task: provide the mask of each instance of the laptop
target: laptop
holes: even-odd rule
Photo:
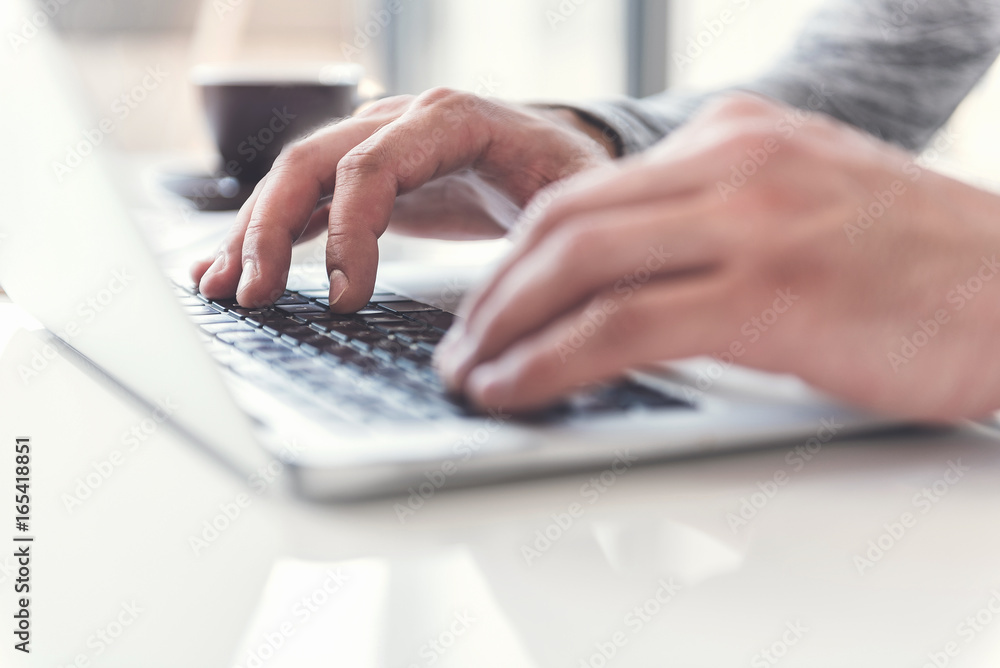
[[[445,392],[430,362],[434,349],[456,316],[427,298],[428,280],[419,267],[394,272],[392,286],[380,285],[365,309],[345,317],[328,311],[326,270],[318,265],[293,266],[287,290],[272,308],[244,309],[233,301],[207,300],[182,276],[172,281],[135,226],[109,172],[103,151],[113,127],[100,118],[79,118],[66,56],[43,30],[20,50],[4,52],[0,85],[24,103],[3,105],[3,127],[18,129],[6,135],[2,173],[6,214],[0,222],[0,285],[66,347],[151,409],[165,413],[171,425],[246,476],[277,462],[291,471],[298,492],[313,499],[348,499],[392,493],[432,493],[440,488],[583,468],[604,469],[619,461],[638,462],[751,447],[797,439],[817,442],[886,423],[820,396],[795,379],[760,374],[715,360],[691,360],[632,371],[624,379],[581,391],[556,406],[528,415],[481,413]],[[0,26],[13,31],[25,6],[15,1],[0,8]]]

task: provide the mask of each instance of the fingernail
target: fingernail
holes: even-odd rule
[[[347,276],[340,269],[336,269],[331,272],[329,279],[330,281],[330,306],[337,304],[349,287],[349,282]]]
[[[253,260],[248,259],[244,261],[241,277],[237,289],[237,294],[239,294],[246,290],[257,277],[257,270],[256,265]]]
[[[516,377],[516,370],[511,364],[497,363],[488,363],[475,368],[470,372],[466,385],[467,392],[480,404],[496,406],[510,402]]]

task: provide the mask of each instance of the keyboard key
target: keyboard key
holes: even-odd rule
[[[235,307],[228,309],[227,312],[239,318],[249,318],[266,314],[272,312],[272,309],[250,308]]]
[[[391,326],[395,324],[401,325],[410,322],[406,319],[397,315],[383,312],[377,315],[369,315],[361,316],[360,320],[370,325],[378,326],[380,325]]]
[[[232,342],[232,344],[236,349],[246,353],[251,353],[258,349],[273,348],[277,348],[277,344],[271,339],[265,339],[265,340],[250,338],[246,338],[244,339],[238,339]],[[220,335],[220,337],[226,335]]]
[[[377,328],[390,334],[402,336],[408,336],[417,335],[430,331],[424,324],[407,321],[402,322],[386,323],[376,325]],[[435,334],[437,330],[432,330]]]
[[[360,324],[360,322],[350,315],[336,314],[328,311],[322,314],[315,314],[311,313],[299,314],[296,317],[300,318],[306,322],[319,328],[328,329],[339,324],[350,323]]]
[[[217,338],[226,343],[235,345],[242,342],[251,342],[258,341],[264,343],[271,343],[272,338],[256,330],[248,330],[237,332],[224,332],[219,334]]]
[[[286,292],[274,302],[275,306],[302,304],[308,303],[307,299],[292,292]]]
[[[304,379],[311,374],[318,373],[322,375],[324,371],[315,358],[299,355],[285,355],[287,356],[277,358],[272,361],[278,370],[293,376]]]
[[[446,331],[451,327],[455,319],[455,315],[442,311],[437,312],[417,312],[407,313],[408,317],[418,321],[423,322],[435,328]]]
[[[298,336],[292,336],[288,333],[282,334],[281,341],[306,348],[307,347],[313,349],[317,353],[328,344],[332,341],[330,338],[308,329],[309,333]]]
[[[397,313],[433,312],[440,312],[439,308],[413,301],[402,301],[400,302],[384,302],[385,308]]]
[[[374,332],[362,323],[357,321],[349,320],[340,321],[334,320],[323,320],[319,321],[311,321],[309,325],[310,326],[337,338],[344,339],[360,336],[370,335]]]
[[[275,344],[254,347],[248,351],[254,357],[267,361],[277,361],[288,355],[289,349],[285,347]]]
[[[357,362],[365,358],[363,354],[356,349],[337,342],[332,342],[323,347],[321,355],[324,358],[332,358],[336,360],[338,364],[344,364]]]
[[[408,348],[408,344],[395,338],[383,338],[371,343],[373,352],[378,352],[380,358],[390,360],[404,354]]]
[[[352,314],[340,314],[334,313],[324,308],[321,312],[307,312],[294,314],[295,316],[309,322],[359,322]]]
[[[300,350],[305,354],[311,356],[319,356],[328,339],[326,340],[312,339],[314,340],[304,340],[299,342]]]
[[[317,323],[310,323],[309,327],[315,331],[329,337],[334,338],[341,342],[345,342],[349,339],[345,334],[335,331],[330,331],[329,329],[325,329]]]
[[[348,341],[348,345],[363,353],[367,353],[371,351],[372,347],[371,343],[370,343],[359,338],[353,338]]]
[[[215,315],[221,312],[220,311],[206,304],[205,305],[189,306],[183,306],[184,312],[190,316],[199,315]]]
[[[301,296],[311,300],[314,299],[325,299],[329,297],[329,288],[324,289],[306,290],[301,290],[296,293]]]
[[[278,305],[277,309],[287,314],[310,314],[315,313],[317,314],[330,312],[327,308],[326,308],[317,304],[307,303],[300,304]]]
[[[215,335],[223,333],[254,331],[254,328],[239,321],[233,320],[229,322],[212,324],[205,324],[201,325],[201,330],[207,333]]]
[[[370,328],[362,328],[355,331],[344,331],[351,341],[361,342],[363,343],[370,344],[385,340],[387,336],[386,334],[377,330]]]
[[[295,344],[297,340],[308,336],[314,335],[322,337],[322,335],[316,332],[306,325],[294,324],[290,327],[282,328],[280,332],[280,337],[286,341]]]
[[[372,296],[369,303],[376,304],[387,304],[397,302],[406,302],[411,301],[409,297],[402,296],[394,293],[376,291]]]
[[[227,311],[228,314],[245,320],[253,326],[258,327],[270,320],[276,319],[285,318],[286,314],[271,308],[257,308],[253,309],[235,308]]]
[[[217,307],[225,310],[229,310],[235,308],[239,308],[238,302],[234,299],[227,299],[223,300],[213,300],[209,302]]]
[[[275,336],[288,332],[300,331],[309,328],[303,323],[301,323],[289,317],[270,319],[265,322],[263,326],[263,330]]]
[[[227,314],[216,313],[209,315],[201,315],[191,316],[192,321],[199,325],[226,323],[234,323],[239,322],[237,319]]]
[[[419,332],[408,332],[402,335],[400,335],[418,344],[428,344],[435,347],[444,337],[444,332],[440,330],[434,330],[426,329]]]

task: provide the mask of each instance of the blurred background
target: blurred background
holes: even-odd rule
[[[188,83],[188,69],[201,62],[353,61],[366,67],[371,86],[391,93],[416,92],[439,84],[513,100],[598,98],[624,94],[645,95],[666,88],[705,89],[741,81],[761,71],[790,45],[800,24],[823,0],[505,0],[499,3],[482,0],[36,0],[55,16],[43,29],[57,31],[71,50],[82,89],[96,119],[107,113],[117,98],[139,81],[148,67],[159,67],[171,73],[149,103],[139,105],[111,139],[119,148],[132,152],[167,154],[210,154],[213,150],[195,89]],[[960,139],[935,167],[987,185],[1000,181],[1000,164],[994,159],[1000,144],[1000,130],[989,112],[1000,107],[1000,83],[996,68],[958,113],[951,126]],[[691,63],[679,64],[676,56],[705,25],[728,7],[737,19]]]

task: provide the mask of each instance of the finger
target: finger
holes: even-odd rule
[[[192,269],[192,275],[196,283],[201,283],[200,291],[207,296],[214,299],[226,298],[234,296],[240,274],[236,271],[228,272],[225,263],[227,255],[225,249],[235,247],[237,251],[242,247],[242,236],[244,232],[240,230],[239,234],[231,233],[231,239],[223,244],[216,256],[196,262]],[[316,209],[296,243],[302,243],[317,236],[327,229],[330,206],[328,201]],[[207,269],[211,269],[213,273],[209,276]],[[240,228],[239,221],[234,227]],[[242,227],[245,231],[245,222]]]
[[[597,146],[581,146],[575,131],[557,128],[547,118],[495,104],[468,93],[437,89],[421,96],[401,118],[382,128],[345,157],[339,164],[328,241],[328,268],[331,272],[331,306],[344,313],[364,305],[372,293],[378,256],[377,239],[384,232],[393,211],[395,199],[438,178],[470,168],[519,207],[524,205],[533,193],[564,171],[578,171],[599,161]]]
[[[445,382],[452,387],[460,387],[470,369],[499,354],[518,339],[542,327],[555,317],[573,309],[596,293],[606,291],[614,304],[627,302],[656,279],[665,275],[706,269],[723,258],[726,248],[723,238],[705,214],[709,207],[698,198],[679,202],[674,208],[659,202],[582,215],[532,248],[519,262],[506,273],[477,311],[465,324],[461,341],[439,348],[440,369]]]
[[[707,190],[714,192],[714,184],[729,178],[728,171],[737,159],[745,159],[746,140],[756,136],[760,144],[772,139],[779,127],[774,124],[774,104],[755,95],[736,94],[716,103],[709,103],[696,118],[642,155],[615,163],[599,170],[591,170],[554,185],[537,195],[516,225],[517,242],[514,249],[499,267],[491,280],[468,298],[459,313],[465,318],[471,316],[504,274],[519,262],[522,256],[547,235],[581,212],[687,195]],[[451,340],[461,335],[458,328]]]
[[[215,256],[205,270],[199,276],[199,268],[204,261],[193,268],[193,277],[198,284],[200,292],[211,299],[231,298],[235,295],[241,272],[239,260],[241,255],[244,238],[251,214],[267,179],[266,175],[256,186],[250,197],[243,205],[238,213],[235,221]]]
[[[348,153],[337,168],[337,187],[332,204],[327,251],[327,268],[331,273],[330,308],[340,312],[351,312],[366,304],[373,291],[378,259],[377,240],[386,229],[398,196],[414,190],[431,180],[469,167],[482,156],[489,143],[488,121],[481,109],[485,102],[474,96],[443,90],[422,95],[398,120],[383,127]]]
[[[284,151],[274,165],[250,215],[240,255],[241,278],[237,290],[237,298],[243,306],[258,306],[271,303],[283,292],[290,263],[292,245],[305,229],[320,198],[333,191],[337,166],[345,154],[371,134],[382,120],[356,117],[326,128]]]
[[[218,258],[218,255],[197,261],[191,266],[190,275],[196,286],[200,283],[201,279],[210,267],[215,263]],[[221,254],[221,250],[217,252]]]
[[[463,390],[475,403],[483,407],[519,411],[542,407],[580,387],[620,376],[625,370],[646,363],[713,353],[728,345],[736,329],[732,306],[735,292],[731,281],[720,273],[692,278],[668,279],[656,282],[610,313],[602,307],[609,295],[599,295],[588,305],[564,316],[542,330],[522,340],[499,357],[475,368],[468,377]]]
[[[728,165],[727,156],[733,149],[713,134],[712,141],[699,142],[697,150],[682,150],[667,158],[660,157],[654,165],[643,159],[637,159],[614,169],[593,170],[551,187],[552,192],[539,194],[540,198],[548,197],[549,201],[539,206],[528,205],[526,217],[517,225],[523,231],[514,248],[488,282],[467,299],[459,312],[467,321],[471,320],[508,273],[543,239],[557,229],[575,219],[585,220],[585,213],[660,202],[669,203],[671,199],[692,198],[716,182],[722,165]],[[448,340],[449,345],[462,335],[463,330],[458,330]]]
[[[261,192],[268,180],[269,173],[255,187],[254,191],[241,208],[233,227],[215,256],[196,262],[191,271],[192,278],[197,283],[202,284],[200,288],[203,293],[214,298],[227,298],[235,295],[242,271],[242,262],[234,261],[242,259],[242,250],[247,229]],[[399,96],[378,101],[357,114],[370,130],[374,131],[379,125],[397,117],[411,100],[410,96]],[[299,143],[323,143],[327,137],[344,130],[346,126],[333,125],[321,130]],[[302,236],[309,238],[318,232],[311,226],[315,219],[311,217]]]

